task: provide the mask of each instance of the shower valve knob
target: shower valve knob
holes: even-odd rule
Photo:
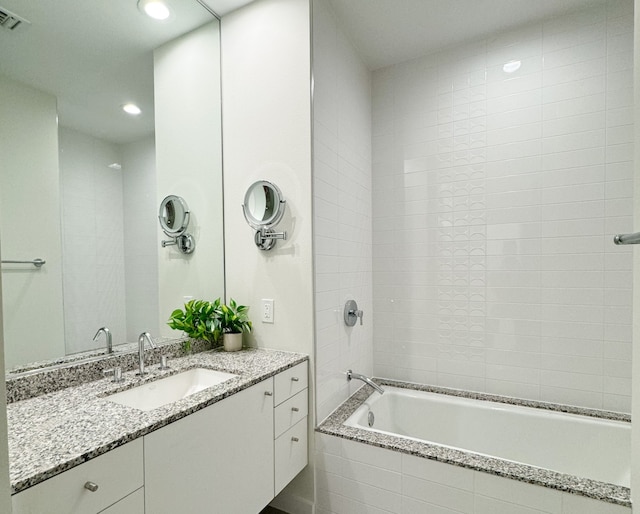
[[[358,309],[357,303],[353,299],[346,302],[344,309],[344,320],[346,325],[351,327],[355,325],[358,318],[360,319],[360,325],[364,324],[363,323],[363,311]]]

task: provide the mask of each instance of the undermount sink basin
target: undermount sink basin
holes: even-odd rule
[[[149,411],[187,397],[208,388],[239,376],[234,374],[201,368],[196,368],[152,382],[141,385],[125,391],[108,396],[108,400],[144,411]]]

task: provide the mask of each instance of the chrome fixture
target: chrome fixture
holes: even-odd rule
[[[98,491],[99,487],[97,484],[91,481],[88,481],[84,484],[84,488],[90,491],[90,492],[94,492]]]
[[[343,311],[345,324],[350,327],[355,326],[356,322],[359,317],[360,320],[360,325],[363,325],[363,311],[358,309],[357,304],[355,300],[348,300],[346,303]]]
[[[148,332],[143,332],[138,339],[138,346],[139,366],[139,370],[137,375],[143,377],[146,373],[144,369],[145,368],[144,359],[145,341],[148,342],[152,349],[157,348]]]
[[[158,368],[160,370],[166,370],[170,369],[170,368],[167,363],[167,357],[166,355],[162,355],[160,364]]]
[[[103,370],[103,375],[106,376],[113,376],[112,382],[116,383],[120,383],[124,381],[122,374],[122,368],[118,366],[111,369]]]
[[[363,375],[356,373],[351,370],[347,370],[346,373],[348,381],[350,381],[353,379],[357,379],[362,381],[376,390],[379,394],[384,394],[384,389],[369,378]]]
[[[112,336],[110,330],[106,327],[101,327],[96,333],[93,338],[94,343],[98,340],[100,333],[104,333],[105,336],[107,353],[109,354],[113,353],[112,342]]]
[[[368,425],[369,427],[373,427],[375,422],[375,416],[373,412],[369,410],[367,418]]]
[[[41,268],[46,262],[45,260],[38,258],[31,260],[2,260],[1,263],[4,264],[31,264],[35,266],[37,268]]]
[[[172,239],[168,241],[164,240],[161,242],[162,248],[175,245],[182,254],[191,254],[195,249],[195,238],[186,232],[190,221],[190,212],[186,201],[181,197],[174,195],[168,195],[162,202],[159,211],[159,221],[162,229],[165,234]]]
[[[286,240],[287,236],[286,231],[280,232],[274,232],[273,227],[277,225],[284,215],[286,202],[279,188],[274,184],[265,180],[261,180],[252,184],[246,192],[242,206],[244,215],[247,222],[256,232],[254,236],[254,241],[257,247],[262,250],[269,250],[274,247],[277,239]]]
[[[640,232],[629,234],[619,234],[615,235],[613,239],[615,244],[617,245],[640,244]]]

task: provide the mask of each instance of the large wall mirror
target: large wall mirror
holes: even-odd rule
[[[25,20],[13,30],[0,27],[0,196],[0,255],[4,261],[45,259],[43,267],[17,263],[2,263],[2,290],[6,365],[11,370],[30,363],[88,351],[99,352],[105,341],[92,339],[99,327],[109,327],[116,351],[119,343],[134,342],[143,330],[165,338],[180,336],[165,326],[170,313],[189,299],[224,297],[219,32],[219,20],[197,0],[168,0],[169,17],[158,22],[144,14],[137,0],[56,0],[55,5],[44,1],[1,0],[0,7]],[[191,211],[190,229],[199,250],[189,255],[160,244],[164,236],[158,225],[158,210],[163,198],[175,194],[186,199]],[[122,109],[128,102],[138,105],[140,114],[129,114]]]

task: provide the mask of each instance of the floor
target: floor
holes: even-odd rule
[[[278,509],[272,508],[274,507],[267,506],[266,508],[262,510],[259,514],[286,514],[285,512]]]

